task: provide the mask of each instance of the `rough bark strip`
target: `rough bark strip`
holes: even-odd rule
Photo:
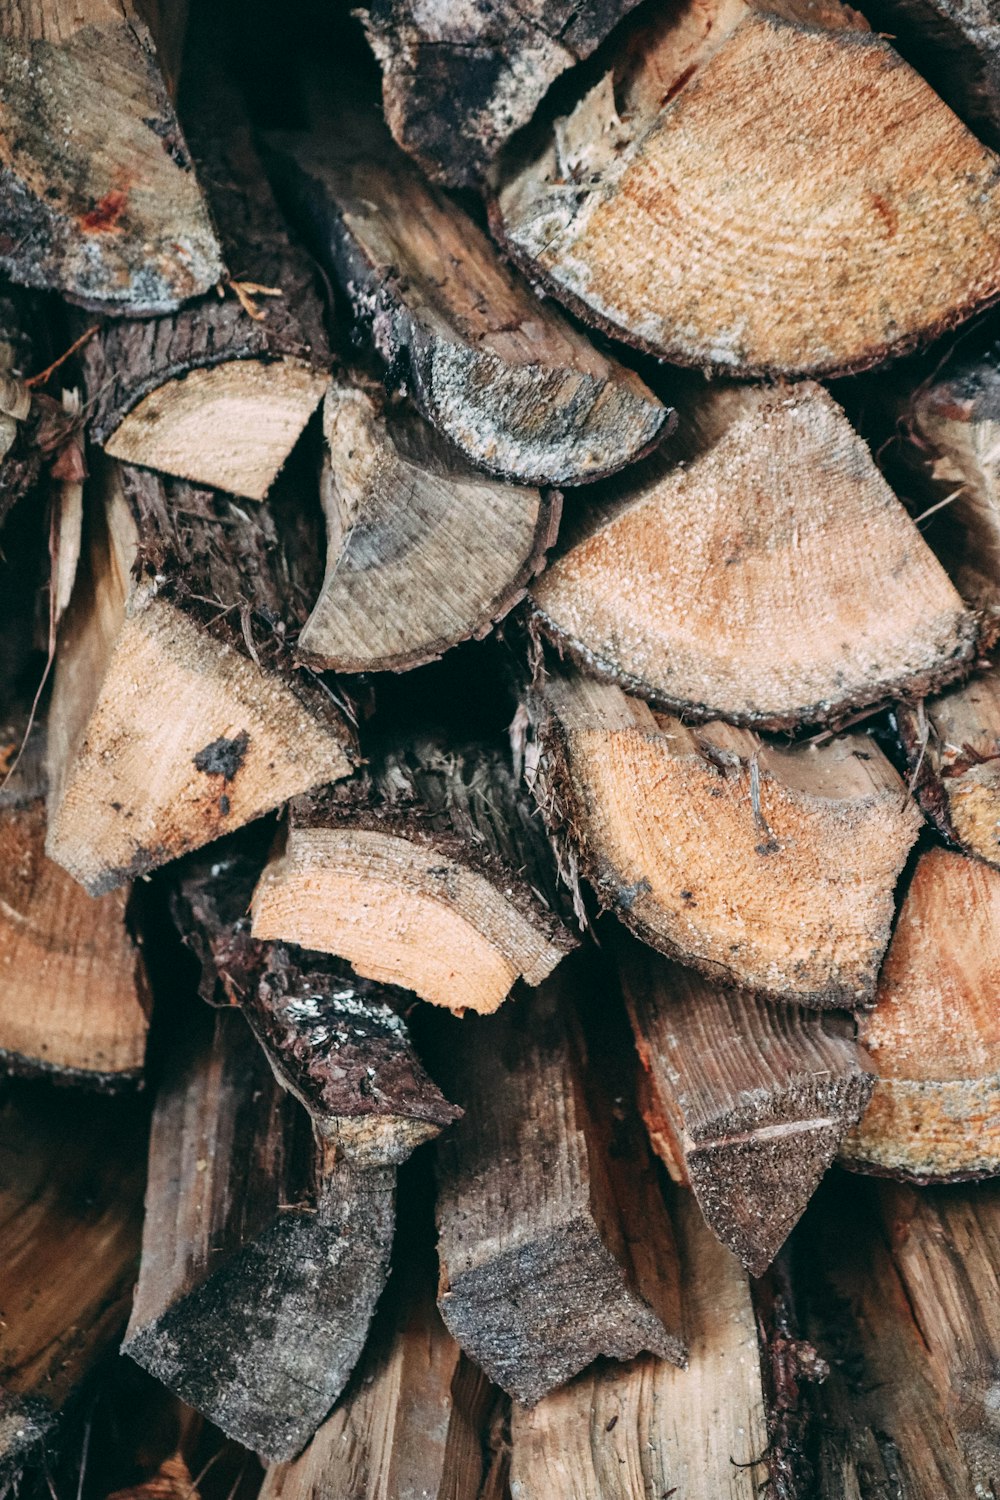
[[[751,732],[716,723],[692,729],[676,718],[658,714],[613,686],[570,673],[542,677],[529,697],[528,714],[534,728],[526,765],[536,801],[562,853],[563,866],[586,877],[603,907],[613,910],[641,940],[721,982],[816,1008],[849,1008],[871,1001],[893,918],[895,885],[922,822],[901,781],[874,741],[862,734],[843,734],[820,745],[785,747],[763,743]]]
[[[370,1320],[387,1274],[394,1219],[394,1168],[357,1172],[327,1163],[321,1148],[310,1149],[305,1113],[279,1088],[240,1014],[204,1011],[184,1028],[158,1099],[151,1138],[142,1263],[124,1351],[236,1440],[276,1462],[292,1458],[308,1441],[345,1385],[364,1344]]]
[[[0,270],[17,283],[55,290],[86,306],[135,314],[162,313],[207,290],[226,275],[219,244],[197,182],[188,148],[157,64],[153,38],[129,0],[42,0],[5,0],[0,16],[5,41],[0,64],[0,188],[6,206],[0,236]]]
[[[427,663],[463,640],[482,637],[523,598],[528,583],[544,567],[546,550],[555,543],[561,510],[561,496],[491,479],[473,469],[459,452],[401,400],[387,400],[373,383],[346,376],[335,377],[324,403],[325,457],[320,491],[327,522],[327,563],[323,588],[299,639],[299,656],[320,669],[347,672],[405,670]]]
[[[87,559],[61,630],[49,727],[50,816],[47,852],[95,896],[248,822],[288,798],[349,772],[354,735],[332,693],[316,680],[295,670],[291,644],[318,586],[320,550],[314,516],[292,474],[285,477],[267,503],[250,511],[222,495],[107,462],[90,513]]]
[[[586,319],[635,346],[671,361],[746,376],[844,373],[868,367],[939,335],[1000,295],[999,202],[995,156],[975,140],[924,82],[857,13],[831,0],[816,6],[760,0],[690,0],[679,9],[653,12],[639,31],[631,30],[604,78],[562,119],[544,119],[500,169],[492,220],[496,234],[530,274]]]
[[[679,434],[641,467],[599,488],[593,505],[573,511],[562,548],[530,592],[539,626],[559,647],[592,671],[684,718],[716,719],[775,730],[832,721],[895,696],[919,696],[966,669],[976,649],[978,625],[835,401],[820,387],[807,382],[790,390],[699,383],[686,391]]]
[[[646,1349],[682,1365],[686,1354],[681,1327],[679,1277],[673,1232],[649,1154],[643,1153],[639,1123],[604,1096],[573,1016],[572,1005],[585,973],[582,954],[564,975],[492,1017],[464,1020],[459,1040],[452,1021],[439,1037],[435,1058],[446,1086],[466,1111],[462,1121],[438,1144],[439,1305],[446,1324],[466,1353],[500,1386],[526,1404],[535,1403],[603,1353],[624,1359]]]
[[[522,484],[578,485],[604,476],[646,452],[663,433],[668,412],[637,376],[601,353],[507,268],[480,230],[456,203],[426,183],[405,156],[396,150],[373,109],[353,108],[346,85],[339,96],[337,116],[303,137],[282,137],[271,142],[274,174],[292,215],[300,220],[315,254],[342,287],[356,321],[396,381],[404,381],[418,409],[477,467]]]
[[[902,907],[881,975],[875,1009],[859,1018],[859,1034],[878,1075],[872,1100],[859,1125],[847,1136],[840,1153],[846,1164],[919,1182],[973,1178],[1000,1174],[1000,1023],[995,1002],[1000,975],[1000,871],[958,853],[936,848],[922,854]]]
[[[728,990],[624,937],[616,946],[622,988],[643,1070],[640,1102],[652,1143],[675,1180],[691,1186],[710,1228],[754,1276],[762,1276],[797,1222],[848,1130],[856,1124],[873,1092],[872,1066],[854,1040],[852,1022],[848,1016],[826,1016],[764,1001],[746,992]]]
[[[537,986],[576,943],[567,897],[559,883],[548,841],[504,749],[483,743],[460,745],[442,735],[421,732],[365,746],[369,765],[348,782],[292,803],[286,840],[277,847],[253,897],[254,936],[289,941],[346,958],[360,975],[409,989],[430,1002],[457,1010],[493,1011],[502,1003],[519,977]]]

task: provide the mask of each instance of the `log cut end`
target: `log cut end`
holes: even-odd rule
[[[580,516],[561,553],[530,591],[542,629],[589,668],[662,707],[692,715],[775,729],[831,720],[898,694],[924,693],[961,671],[975,651],[977,623],[836,403],[818,386],[806,384],[789,391],[755,387],[692,389],[678,436],[640,470],[602,487],[593,509]]]
[[[875,1066],[877,1080],[872,1100],[858,1127],[846,1138],[841,1155],[847,1164],[920,1182],[996,1175],[1000,1168],[1000,1025],[995,999],[1000,979],[1000,871],[947,849],[933,849],[921,856],[901,912],[881,976],[875,1009],[860,1019],[860,1037]]]
[[[502,237],[518,259],[579,313],[626,341],[671,361],[749,375],[831,373],[866,368],[946,330],[1000,294],[1000,195],[994,154],[979,144],[921,78],[850,9],[734,0],[692,1],[651,18],[643,32],[631,34],[605,79],[564,119],[546,122],[499,172],[495,219]]]

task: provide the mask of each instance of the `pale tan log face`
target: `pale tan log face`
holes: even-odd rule
[[[828,373],[866,367],[953,324],[1000,293],[1000,201],[995,160],[882,38],[849,27],[854,15],[829,8],[836,30],[746,6],[742,17],[713,4],[700,45],[677,46],[678,22],[663,22],[662,57],[647,53],[638,87],[623,85],[622,119],[605,111],[603,135],[618,148],[593,165],[584,156],[575,175],[559,157],[559,133],[500,182],[497,208],[504,238],[562,297],[623,339],[677,362],[745,373]],[[713,13],[725,10],[723,34],[711,47]],[[650,98],[653,77],[664,87]]]

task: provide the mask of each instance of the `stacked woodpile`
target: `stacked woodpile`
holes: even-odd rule
[[[92,0],[0,0],[0,1493],[84,1500],[764,1500],[1000,1500],[1000,1123],[1000,312],[1000,16],[943,0],[876,0],[864,15],[834,0],[369,1],[356,16],[332,6]]]

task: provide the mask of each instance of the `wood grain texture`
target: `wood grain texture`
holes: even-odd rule
[[[238,1004],[266,1054],[277,1079],[306,1109],[320,1138],[355,1168],[399,1163],[460,1115],[431,1081],[413,1048],[402,1013],[410,997],[355,976],[345,964],[289,945],[261,943],[250,936],[249,904],[265,856],[253,829],[231,837],[179,865],[170,904],[176,925],[202,965],[200,994],[213,1004]]]
[[[776,730],[832,720],[895,695],[921,694],[966,668],[975,651],[977,623],[876,467],[868,449],[827,392],[809,382],[790,389],[699,384],[677,395],[682,414],[679,432],[642,466],[600,487],[591,506],[575,508],[557,556],[530,591],[538,625],[588,669],[685,718],[716,718]]]
[[[528,699],[534,739],[528,748],[527,771],[540,810],[561,850],[563,869],[584,875],[604,907],[613,910],[642,941],[722,982],[813,1007],[848,1008],[871,1001],[893,914],[895,884],[922,822],[901,781],[874,741],[862,734],[845,734],[822,743],[783,748],[718,722],[694,729],[623,694],[617,687],[564,673],[541,678]]]
[[[321,592],[299,639],[299,655],[317,668],[345,672],[404,670],[427,663],[463,640],[482,637],[523,598],[528,583],[544,566],[546,550],[555,542],[561,509],[559,493],[512,485],[483,475],[402,400],[386,401],[376,384],[344,375],[335,379],[325,399],[323,417],[326,450],[320,489],[327,525],[326,574]]]
[[[368,767],[344,785],[292,803],[286,839],[278,845],[253,897],[253,933],[257,938],[288,941],[345,958],[360,975],[411,990],[429,1002],[456,1010],[493,1011],[505,1000],[518,978],[537,986],[577,943],[567,896],[561,888],[548,842],[505,749],[485,743],[462,745],[438,734],[419,732],[365,745]]]
[[[25,1469],[42,1458],[61,1412],[105,1356],[111,1353],[125,1323],[139,1255],[146,1130],[142,1109],[132,1100],[108,1100],[63,1090],[53,1092],[29,1083],[0,1081],[0,1335],[0,1487],[15,1486]]]
[[[767,1463],[768,1429],[756,1323],[747,1277],[733,1256],[712,1236],[690,1194],[678,1196],[676,1221],[681,1261],[688,1362],[684,1370],[646,1354],[624,1365],[602,1360],[529,1410],[514,1407],[511,1494],[515,1500],[631,1500],[639,1494],[660,1497],[674,1493],[685,1500],[763,1500],[774,1493]]]
[[[414,0],[374,0],[364,17],[366,33],[383,70],[382,98],[387,121],[398,144],[408,150],[432,179],[456,186],[475,187],[506,140],[529,120],[549,87],[563,72],[590,55],[637,0],[560,0],[515,4],[510,0],[490,0],[485,4],[418,3]]]
[[[868,367],[946,330],[1000,294],[996,158],[965,129],[918,75],[855,12],[832,1],[818,5],[692,0],[679,8],[652,14],[625,38],[608,74],[562,119],[545,119],[499,172],[493,218],[495,231],[517,259],[568,305],[615,336],[670,361],[743,375],[840,373]]]
[[[195,175],[191,156],[157,63],[153,38],[130,0],[5,0],[0,17],[5,42],[0,62],[0,186],[6,207],[0,235],[0,269],[15,282],[58,291],[85,306],[136,314],[162,313],[207,290],[226,275],[221,249]]]
[[[49,725],[50,802],[47,853],[95,896],[255,818],[293,795],[349,772],[353,734],[335,700],[317,681],[295,670],[290,638],[304,619],[320,574],[319,520],[292,479],[251,512],[223,495],[106,462],[90,500],[86,557],[61,633]]]
[[[1000,969],[1000,871],[958,853],[936,848],[921,856],[901,910],[880,978],[875,1009],[859,1018],[859,1035],[875,1066],[877,1079],[872,1100],[858,1127],[848,1135],[840,1152],[845,1163],[921,1182],[994,1175],[1000,1171],[1000,1117],[998,1113],[1000,1022],[994,1002]]]
[[[491,1017],[454,1022],[438,1035],[434,1058],[445,1086],[465,1109],[463,1118],[437,1146],[439,1306],[451,1334],[492,1380],[526,1404],[535,1403],[602,1353],[624,1359],[646,1349],[682,1365],[686,1352],[681,1326],[679,1269],[672,1227],[638,1124],[621,1104],[606,1097],[573,1015],[573,999],[584,981],[586,954],[546,985]]]
[[[373,108],[353,110],[346,84],[338,96],[338,114],[301,137],[284,137],[272,143],[273,174],[291,214],[301,222],[311,248],[343,290],[355,320],[396,381],[402,380],[419,410],[477,467],[522,484],[576,485],[614,471],[649,449],[662,433],[668,412],[637,376],[600,352],[508,269],[479,228],[456,203],[431,187],[388,137]]]
[[[374,1307],[387,1275],[394,1220],[394,1168],[356,1172],[326,1163],[321,1148],[311,1149],[305,1112],[278,1085],[239,1013],[203,1011],[183,1027],[157,1101],[151,1139],[142,1264],[123,1351],[238,1441],[274,1462],[292,1458],[307,1442],[344,1386],[364,1344]]]
[[[728,990],[624,937],[615,945],[622,988],[642,1068],[640,1103],[652,1143],[675,1180],[692,1187],[709,1227],[755,1277],[763,1275],[800,1217],[848,1130],[856,1124],[871,1096],[874,1081],[871,1064],[853,1038],[853,1025],[847,1016],[829,1016],[764,1001],[745,991]]]

